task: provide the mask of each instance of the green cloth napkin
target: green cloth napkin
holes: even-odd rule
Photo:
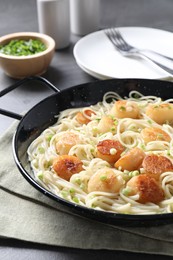
[[[99,249],[120,250],[145,253],[169,255],[173,256],[173,224],[155,227],[122,227],[105,224],[78,216],[65,209],[56,202],[48,198],[31,186],[19,172],[14,162],[12,152],[12,137],[18,122],[15,122],[0,139],[0,236],[6,238],[13,238],[25,241],[50,245],[84,249]]]

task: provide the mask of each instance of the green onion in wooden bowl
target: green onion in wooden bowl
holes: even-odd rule
[[[13,39],[8,43],[4,45],[0,45],[0,53],[8,55],[21,56],[23,56],[32,55],[43,51],[46,50],[46,46],[41,40],[37,39],[31,39],[27,40],[19,39]]]
[[[0,66],[8,76],[15,78],[22,78],[35,75],[40,75],[44,73],[47,69],[53,57],[55,50],[55,42],[49,35],[33,32],[20,32],[18,33],[14,33],[10,34],[0,37]]]

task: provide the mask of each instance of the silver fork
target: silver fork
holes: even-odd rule
[[[104,31],[106,35],[116,48],[118,51],[124,55],[131,56],[137,55],[153,63],[162,69],[168,72],[169,74],[173,74],[173,69],[170,68],[165,65],[162,64],[155,60],[154,60],[146,54],[143,53],[146,52],[146,51],[152,53],[156,54],[156,55],[173,62],[173,59],[164,55],[161,54],[154,51],[149,50],[145,50],[139,49],[127,43],[118,30],[114,28],[109,28],[111,29],[105,29]],[[173,66],[173,63],[172,64]]]

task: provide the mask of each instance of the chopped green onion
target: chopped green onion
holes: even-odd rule
[[[50,142],[51,138],[52,140],[53,134],[50,134],[47,138],[47,141]]]
[[[62,190],[61,193],[62,197],[66,199],[68,195],[68,192],[64,190]]]
[[[148,120],[146,121],[150,124],[154,123],[150,120]]]
[[[42,147],[38,147],[38,150],[40,154],[43,154],[45,151],[46,150]]]
[[[145,150],[145,146],[146,145],[142,144],[140,145],[141,149]]]
[[[133,96],[135,99],[139,99],[141,97],[138,93],[134,93]]]
[[[129,187],[127,187],[122,190],[123,195],[128,196],[130,194],[131,190]]]
[[[75,193],[75,189],[74,188],[70,188],[69,192],[72,194]]]
[[[51,161],[45,161],[44,167],[47,168],[49,168],[51,165],[52,167],[52,165]]]
[[[83,182],[80,186],[81,189],[84,190],[85,190],[86,186]]]
[[[126,108],[123,106],[121,106],[120,109],[122,111],[126,111]]]
[[[115,119],[114,121],[114,125],[117,126],[118,124],[118,120]]]
[[[100,175],[100,180],[103,181],[104,181],[108,178],[107,177],[106,175],[102,175],[101,177]]]
[[[129,176],[131,177],[138,176],[139,175],[139,171],[137,170],[129,172]]]
[[[81,183],[81,179],[80,178],[76,178],[75,181],[79,186]]]
[[[116,129],[117,128],[113,127],[112,126],[111,131],[115,131]]]
[[[170,150],[167,150],[167,155],[170,156],[171,154]]]
[[[39,172],[37,176],[42,182],[43,179],[43,172]]]
[[[109,115],[110,118],[114,121],[114,120],[117,121],[114,115]]]
[[[75,203],[79,203],[79,199],[76,197],[74,197],[73,200]]]
[[[45,45],[41,40],[37,39],[31,39],[27,40],[19,39],[15,39],[13,40],[12,40],[8,43],[4,45],[0,45],[0,53],[7,55],[20,56],[26,56],[35,54],[43,51],[46,50],[46,46]]]
[[[92,153],[94,153],[95,149],[94,151],[94,148],[91,148],[90,151]]]

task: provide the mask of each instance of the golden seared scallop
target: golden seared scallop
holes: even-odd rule
[[[164,131],[162,129],[154,127],[146,127],[148,128],[144,128],[141,132],[141,135],[145,143],[147,143],[153,141],[163,141],[170,142],[171,140],[170,136]]]
[[[71,132],[68,132],[64,133],[61,137],[61,139],[58,139],[56,142],[56,150],[59,155],[61,155],[68,154],[69,152],[72,147],[80,142],[79,136],[78,135]]]
[[[96,113],[94,111],[90,109],[87,109],[82,112],[78,112],[76,115],[76,121],[77,119],[78,123],[83,124],[88,124],[91,120],[91,115]]]
[[[159,179],[161,173],[168,171],[173,171],[173,165],[171,161],[166,157],[161,155],[151,154],[147,154],[149,155],[146,155],[142,163],[142,167],[144,168],[144,172],[149,175],[157,179]]]
[[[82,161],[78,158],[74,156],[67,155],[63,155],[56,158],[53,163],[53,168],[57,175],[63,179],[69,181],[72,175],[76,173],[78,173],[83,170],[83,165]]]
[[[157,123],[162,125],[162,124],[166,123],[173,124],[173,104],[171,103],[166,103],[158,105],[150,104],[147,108],[145,114]]]
[[[117,128],[117,120],[112,116],[103,116],[100,121],[97,127],[98,132],[101,133],[111,132],[115,133]]]
[[[88,183],[88,192],[99,191],[106,192],[115,193],[119,192],[122,187],[124,183],[124,181],[122,177],[120,176],[116,176],[116,175],[112,169],[108,168],[105,167],[105,168],[98,170],[90,179]]]
[[[140,174],[142,175],[135,176],[130,179],[127,184],[125,189],[128,191],[127,195],[129,196],[138,194],[139,195],[139,199],[137,201],[144,204],[148,202],[157,203],[161,202],[164,198],[164,193],[161,187],[157,181],[153,178],[145,174]]]
[[[110,112],[110,114],[118,118],[131,118],[135,119],[139,118],[140,113],[138,105],[135,102],[131,101],[123,100],[120,100],[116,101],[112,108]]]
[[[117,161],[114,165],[117,169],[120,168],[122,169],[120,170],[124,170],[133,171],[139,169],[145,156],[145,154],[140,148],[136,147],[130,150]]]
[[[123,152],[125,148],[122,145],[118,140],[114,140],[106,139],[107,140],[100,141],[97,146],[96,154],[96,158],[97,157],[101,159],[106,161],[111,164],[115,163],[120,157],[121,153]]]

